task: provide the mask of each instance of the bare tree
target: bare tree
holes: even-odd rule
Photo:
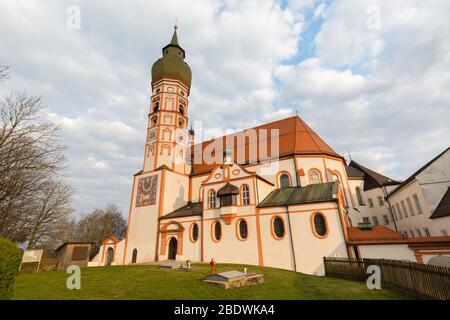
[[[103,240],[110,236],[115,236],[120,239],[124,237],[127,224],[126,220],[123,217],[121,212],[117,206],[113,204],[109,204],[102,208],[98,208],[87,214],[82,216],[76,226],[76,238],[71,240],[93,242],[95,243],[94,248],[94,252],[99,248]]]
[[[6,237],[17,242],[25,242],[29,237],[29,221],[33,220],[39,195],[46,181],[55,180],[64,168],[64,146],[60,141],[60,127],[55,125],[48,120],[40,99],[35,97],[28,97],[22,93],[8,96],[0,104],[0,236]]]
[[[30,249],[38,245],[43,246],[52,244],[57,236],[66,225],[73,210],[71,206],[73,191],[69,186],[59,181],[49,180],[43,182],[37,194],[34,203],[34,209],[29,220],[27,221],[26,230],[29,230],[27,240],[27,248]]]
[[[9,66],[4,65],[0,65],[0,81],[9,78],[10,72]]]

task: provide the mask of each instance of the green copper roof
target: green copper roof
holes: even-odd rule
[[[184,49],[179,46],[177,32],[177,28],[175,27],[171,42],[162,49],[163,57],[159,59],[153,64],[151,72],[152,74],[152,82],[158,81],[164,78],[174,79],[178,80],[182,82],[188,87],[190,87],[192,77],[191,70],[188,64],[185,61],[184,63],[185,53]]]
[[[277,189],[270,193],[258,206],[259,208],[292,205],[309,203],[318,202],[331,201],[335,199],[335,196],[338,190],[338,182],[332,182],[330,183],[316,184],[303,187],[294,187]]]

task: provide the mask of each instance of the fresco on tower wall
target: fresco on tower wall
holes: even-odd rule
[[[140,178],[138,182],[137,193],[136,203],[136,207],[139,207],[153,205],[156,203],[157,185],[158,179],[158,175],[150,176],[151,177]]]

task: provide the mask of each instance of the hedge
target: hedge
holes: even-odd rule
[[[7,300],[11,299],[13,295],[13,291],[14,279],[18,274],[22,256],[20,251],[18,247],[12,242],[4,238],[0,238],[0,300]]]

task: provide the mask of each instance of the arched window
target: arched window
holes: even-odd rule
[[[276,238],[279,239],[283,238],[285,234],[285,230],[284,223],[283,219],[279,217],[275,217],[273,220],[273,233]]]
[[[239,239],[242,240],[246,240],[248,236],[248,228],[247,223],[244,219],[237,221],[238,225]]]
[[[158,116],[154,115],[156,116],[154,116],[151,118],[151,122],[152,126],[158,125],[157,124],[158,120]]]
[[[132,256],[132,263],[136,263],[137,261],[137,252],[138,254],[136,247],[133,251]]]
[[[365,206],[365,203],[362,192],[360,187],[356,187],[356,193],[359,205],[361,206]]]
[[[159,110],[159,102],[156,102],[154,106],[153,112],[158,112]]]
[[[216,192],[213,190],[212,189],[209,193],[208,200],[208,205],[209,209],[213,209],[216,208]]]
[[[179,105],[179,114],[180,112],[183,116],[184,114],[184,106],[183,105]]]
[[[221,225],[220,222],[216,221],[214,224],[214,239],[215,241],[219,241],[221,239],[222,231]]]
[[[196,242],[198,239],[199,233],[199,229],[197,224],[195,223],[194,223],[191,228],[191,238],[192,242]]]
[[[310,184],[318,184],[322,183],[320,173],[316,170],[310,170],[309,174],[309,178]]]
[[[327,173],[328,181],[333,182],[339,182],[340,184],[340,180],[338,176],[338,175],[330,170],[327,170]]]
[[[291,186],[290,178],[288,174],[284,173],[280,176],[280,187],[282,188],[286,188]]]
[[[248,205],[250,204],[250,200],[249,189],[248,185],[244,184],[242,187],[241,191],[242,203],[244,205]]]
[[[313,217],[313,226],[316,236],[320,237],[324,237],[326,236],[328,232],[326,223],[325,218],[322,213],[315,213]]]

